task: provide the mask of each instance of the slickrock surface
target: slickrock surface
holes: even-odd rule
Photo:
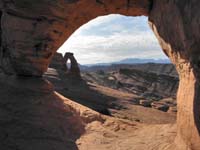
[[[33,89],[31,89],[27,86],[19,88],[17,83],[25,84],[30,86],[34,84],[34,88],[41,88],[41,84],[36,85],[37,81],[35,78],[35,82],[26,82],[26,79],[22,79],[12,78],[13,84],[7,84],[6,79],[10,79],[7,77],[1,77],[0,83],[1,87],[0,94],[0,117],[0,131],[1,135],[0,146],[2,150],[49,150],[91,150],[96,149],[107,150],[116,150],[116,148],[123,150],[142,150],[147,148],[150,149],[160,149],[169,147],[173,145],[174,138],[176,133],[174,125],[147,125],[135,122],[127,121],[101,115],[98,113],[90,109],[72,101],[64,97],[58,93],[51,90],[43,92]],[[46,83],[46,88],[50,84]]]
[[[66,1],[56,0],[52,1],[46,0],[18,0],[14,1],[0,0],[0,15],[1,23],[0,27],[1,33],[1,65],[6,73],[15,73],[24,76],[41,76],[46,71],[52,57],[56,51],[71,34],[79,27],[90,20],[98,16],[114,13],[133,16],[137,16],[144,15],[149,16],[149,22],[151,27],[158,39],[163,50],[170,58],[175,65],[180,77],[180,82],[177,99],[178,103],[177,137],[176,142],[180,150],[189,150],[187,149],[199,150],[200,144],[200,108],[200,86],[199,82],[200,76],[200,41],[199,43],[200,35],[200,8],[200,0],[124,0],[117,1],[109,0],[64,0]]]

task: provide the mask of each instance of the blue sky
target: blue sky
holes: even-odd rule
[[[165,59],[167,58],[162,51],[155,36],[149,27],[147,17],[128,17],[120,15],[109,15],[105,16],[102,16],[92,20],[86,24],[85,24],[75,31],[67,41],[62,45],[58,51],[64,54],[66,52],[73,52],[77,60],[81,64],[88,64],[108,62],[112,62],[117,61],[128,58],[140,58],[144,59],[146,58]]]

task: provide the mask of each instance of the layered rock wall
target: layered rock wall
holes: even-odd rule
[[[56,51],[66,40],[75,30],[85,23],[94,18],[98,16],[105,15],[113,13],[117,13],[134,16],[139,15],[148,15],[150,4],[149,0],[122,0],[113,2],[113,0],[56,0],[52,1],[46,0],[26,0],[8,1],[4,0],[1,2],[3,6],[2,10],[3,12],[2,18],[3,40],[5,44],[5,48],[9,53],[11,63],[17,74],[22,75],[41,76],[45,72],[50,61],[52,57]]]
[[[149,18],[150,25],[155,33],[164,51],[170,58],[175,65],[179,75],[180,79],[180,83],[179,87],[177,101],[178,99],[178,114],[177,119],[178,133],[176,141],[178,147],[177,149],[185,150],[187,149],[198,150],[200,147],[200,99],[199,95],[200,87],[199,81],[200,77],[200,49],[199,51],[200,45],[200,10],[199,12],[200,1],[196,0],[177,0],[173,1],[165,0],[154,0],[153,8],[151,11]]]
[[[149,15],[149,21],[152,28],[158,38],[161,45],[164,51],[176,66],[178,72],[180,77],[180,83],[178,95],[178,118],[177,122],[178,128],[178,133],[176,142],[179,149],[184,150],[193,149],[198,150],[200,146],[200,98],[200,88],[199,84],[200,74],[200,18],[200,13],[199,9],[200,5],[200,0],[117,0],[56,0],[52,1],[48,0],[0,0],[0,8],[2,12],[1,23],[2,34],[1,63],[8,73],[13,69],[16,74],[26,76],[40,76],[45,72],[52,57],[56,51],[71,34],[79,27],[90,20],[98,16],[114,13],[133,16]]]

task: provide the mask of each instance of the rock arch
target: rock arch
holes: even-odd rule
[[[177,149],[186,150],[190,149],[198,150],[200,146],[200,86],[199,82],[200,76],[200,41],[200,13],[199,8],[200,4],[200,0],[118,0],[56,0],[52,1],[44,0],[26,1],[28,0],[6,1],[2,0],[0,3],[0,8],[3,13],[1,19],[2,35],[2,39],[6,45],[12,67],[18,75],[23,75],[40,76],[45,72],[52,57],[61,44],[81,25],[98,16],[116,13],[124,15],[137,16],[144,15],[149,16],[149,21],[150,25],[157,37],[164,51],[170,58],[175,65],[180,76],[180,82],[178,94],[178,116],[177,125],[178,131],[176,141],[177,145]]]
[[[68,73],[74,75],[72,76],[80,77],[80,70],[77,62],[73,54],[73,53],[68,52],[64,54],[66,55],[64,57],[65,67]],[[71,63],[71,65],[69,69],[66,64],[68,61],[69,59]]]

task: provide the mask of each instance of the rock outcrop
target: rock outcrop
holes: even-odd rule
[[[98,16],[114,13],[133,16],[137,16],[144,15],[149,16],[150,25],[155,33],[164,51],[170,58],[174,64],[175,64],[180,77],[180,82],[178,94],[178,118],[177,123],[178,131],[176,141],[177,145],[177,149],[186,150],[191,149],[198,150],[200,146],[200,108],[199,110],[200,104],[200,85],[199,81],[200,77],[200,41],[199,43],[200,35],[200,13],[199,8],[200,4],[200,0],[122,0],[118,1],[108,0],[67,0],[63,1],[59,0],[50,1],[48,0],[19,0],[15,1],[1,0],[0,3],[0,8],[2,13],[1,20],[1,26],[2,32],[1,37],[2,41],[1,52],[1,60],[6,60],[6,63],[1,64],[6,68],[9,63],[16,74],[26,76],[41,76],[46,70],[54,54],[61,44],[81,25]]]
[[[160,102],[152,102],[151,105],[152,108],[160,110],[165,112],[168,111],[169,107],[169,106],[164,103]]]
[[[65,63],[64,58],[61,53],[55,53],[55,54],[52,59],[50,64],[49,65],[50,68],[55,68],[59,70],[66,70],[66,61]]]
[[[64,58],[61,53],[55,53],[55,54],[50,64],[49,65],[50,68],[54,68],[58,70],[58,71],[60,70],[64,71],[69,75],[76,77],[80,77],[80,70],[79,65],[76,59],[75,58],[73,53],[67,52],[66,52],[64,56]],[[70,60],[69,64],[69,68],[68,65],[68,60]]]
[[[104,70],[85,72],[82,73],[82,78],[88,82],[96,83],[97,84],[115,89],[126,92],[135,94],[149,100],[160,100],[164,98],[171,97],[175,99],[176,99],[176,97],[179,81],[178,77],[171,76],[166,74],[162,74],[150,72],[146,71],[146,69],[142,70],[142,69],[138,67],[138,69],[133,69],[121,68],[117,70],[113,69],[113,70],[108,67],[109,71],[105,68],[105,72]],[[137,68],[136,65],[133,65],[133,68]],[[148,67],[149,69],[152,67]]]
[[[80,71],[79,66],[73,54],[74,53],[71,53],[67,52],[66,54],[65,52],[64,60],[66,68],[68,74],[72,74],[71,75],[76,77],[80,77]],[[67,63],[69,59],[70,61],[70,68],[67,67]]]
[[[80,69],[83,71],[88,71],[92,72],[101,70],[104,71],[117,71],[121,68],[133,69],[140,70],[145,72],[149,72],[154,73],[161,75],[165,75],[169,76],[178,77],[178,74],[176,70],[174,65],[172,64],[165,64],[149,63],[145,63],[143,64],[113,64],[109,66],[98,66],[98,65],[87,67],[89,66],[80,66]]]
[[[139,104],[145,107],[151,107],[151,101],[147,100],[141,100],[140,99]]]
[[[3,49],[10,55],[9,59],[15,71],[18,75],[37,76],[41,76],[46,70],[53,56],[56,51],[76,29],[85,23],[96,17],[101,15],[105,15],[113,13],[118,13],[126,15],[148,15],[150,4],[149,0],[136,0],[126,1],[128,0],[117,1],[114,3],[110,0],[107,1],[103,0],[69,0],[62,1],[60,0],[51,1],[47,0],[40,0],[30,1],[32,0],[5,1],[3,0],[0,5],[3,13],[1,18],[2,32],[3,35],[2,38],[4,44]],[[73,11],[78,10],[80,11]]]
[[[192,149],[193,150],[198,150],[200,147],[200,118],[199,120],[200,112],[200,91],[200,85],[199,81],[200,77],[199,67],[200,57],[200,42],[199,44],[200,36],[200,10],[199,12],[200,1],[196,0],[189,0],[191,1],[183,0],[177,0],[173,1],[165,0],[154,0],[153,8],[152,9],[149,18],[150,25],[155,33],[164,51],[176,66],[180,79],[178,94],[177,98],[178,108],[177,124],[178,130],[176,141],[177,149],[184,150]]]

